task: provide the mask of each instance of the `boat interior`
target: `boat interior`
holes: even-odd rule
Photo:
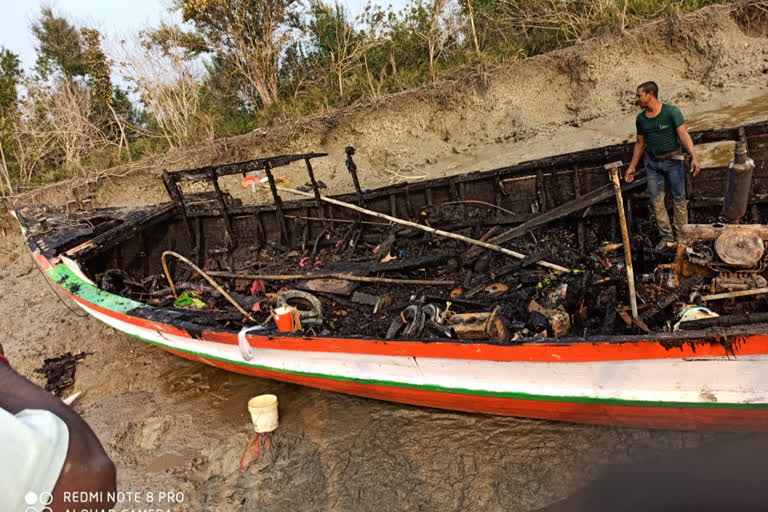
[[[355,192],[328,197],[311,164],[327,154],[290,154],[162,174],[170,201],[144,207],[92,208],[87,197],[60,207],[33,205],[15,210],[31,248],[52,261],[65,255],[100,289],[142,303],[132,314],[205,329],[236,332],[248,325],[263,324],[270,334],[412,340],[447,340],[511,344],[534,341],[616,340],[700,338],[722,328],[738,334],[764,328],[768,284],[766,274],[768,227],[761,224],[768,212],[768,121],[730,128],[692,132],[695,144],[725,146],[729,159],[706,166],[696,179],[687,173],[689,223],[678,233],[679,243],[657,248],[659,236],[641,169],[632,184],[616,180],[632,158],[633,144],[629,142],[526,162],[507,167],[364,190],[364,173],[357,174],[353,147],[346,148],[345,163]],[[261,191],[262,203],[244,203],[220,184],[233,178]],[[279,175],[283,166],[303,166],[307,185],[287,188]]]

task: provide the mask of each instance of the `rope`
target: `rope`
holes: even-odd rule
[[[245,361],[249,361],[253,358],[254,354],[251,345],[247,342],[246,334],[251,331],[261,331],[265,330],[264,326],[260,325],[255,325],[257,326],[245,327],[238,333],[238,346],[241,356]]]
[[[85,318],[89,316],[87,313],[80,313],[72,309],[58,294],[55,289],[50,282],[48,278],[34,259],[34,257],[31,252],[29,252],[30,256],[33,260],[34,265],[40,273],[46,283],[53,293],[59,300],[71,313],[77,317],[81,318]]]

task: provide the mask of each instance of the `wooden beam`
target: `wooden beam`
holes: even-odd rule
[[[218,177],[236,174],[245,174],[249,172],[264,169],[268,166],[271,168],[281,167],[297,161],[327,156],[327,153],[307,153],[303,154],[281,155],[276,156],[244,161],[213,165],[192,169],[177,171],[169,173],[174,182],[195,181],[200,181],[205,180],[212,174]]]
[[[613,184],[609,183],[590,192],[550,210],[489,240],[493,244],[500,244],[506,242],[522,235],[537,227],[542,226],[614,196]],[[463,258],[466,263],[472,261],[480,255],[482,250],[474,246],[466,252]],[[621,191],[626,192],[634,189],[646,183],[647,178],[643,177],[623,186]]]

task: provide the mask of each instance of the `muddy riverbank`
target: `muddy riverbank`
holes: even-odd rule
[[[38,383],[43,359],[67,352],[93,352],[78,364],[74,391],[85,392],[74,408],[91,424],[118,468],[119,489],[143,494],[176,491],[184,501],[166,506],[172,511],[301,510],[527,511],[550,505],[578,491],[613,463],[630,462],[676,450],[694,449],[731,436],[702,433],[609,428],[447,412],[380,402],[227,373],[169,355],[87,317],[68,299],[57,294],[34,264],[11,217],[0,218],[0,306],[0,340],[15,368]],[[332,155],[315,170],[334,192],[350,189],[342,148],[349,143],[358,147],[362,186],[370,188],[400,180],[497,167],[544,156],[633,139],[635,110],[630,101],[634,85],[651,77],[661,83],[663,100],[680,104],[692,129],[733,125],[768,118],[768,39],[715,8],[611,42],[595,41],[492,73],[485,93],[474,89],[448,96],[432,91],[389,99],[382,104],[339,113],[335,118],[276,128],[272,134],[253,134],[145,162],[145,167],[123,178],[113,176],[76,188],[73,183],[20,199],[61,202],[86,189],[98,206],[148,203],[165,199],[158,171],[294,151],[328,151]],[[239,459],[253,436],[246,405],[249,396],[274,392],[280,399],[281,426],[272,439],[271,450],[240,475]],[[733,148],[701,148],[707,166],[730,159]],[[646,44],[654,29],[666,46],[664,56],[652,55]],[[286,174],[295,184],[304,179],[297,169]],[[235,193],[249,199],[250,191],[235,186]]]

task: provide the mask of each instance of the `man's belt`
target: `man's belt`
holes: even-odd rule
[[[651,159],[655,161],[678,160],[685,160],[685,157],[680,150],[676,150],[662,155],[654,156],[649,155],[646,151],[646,158]]]

